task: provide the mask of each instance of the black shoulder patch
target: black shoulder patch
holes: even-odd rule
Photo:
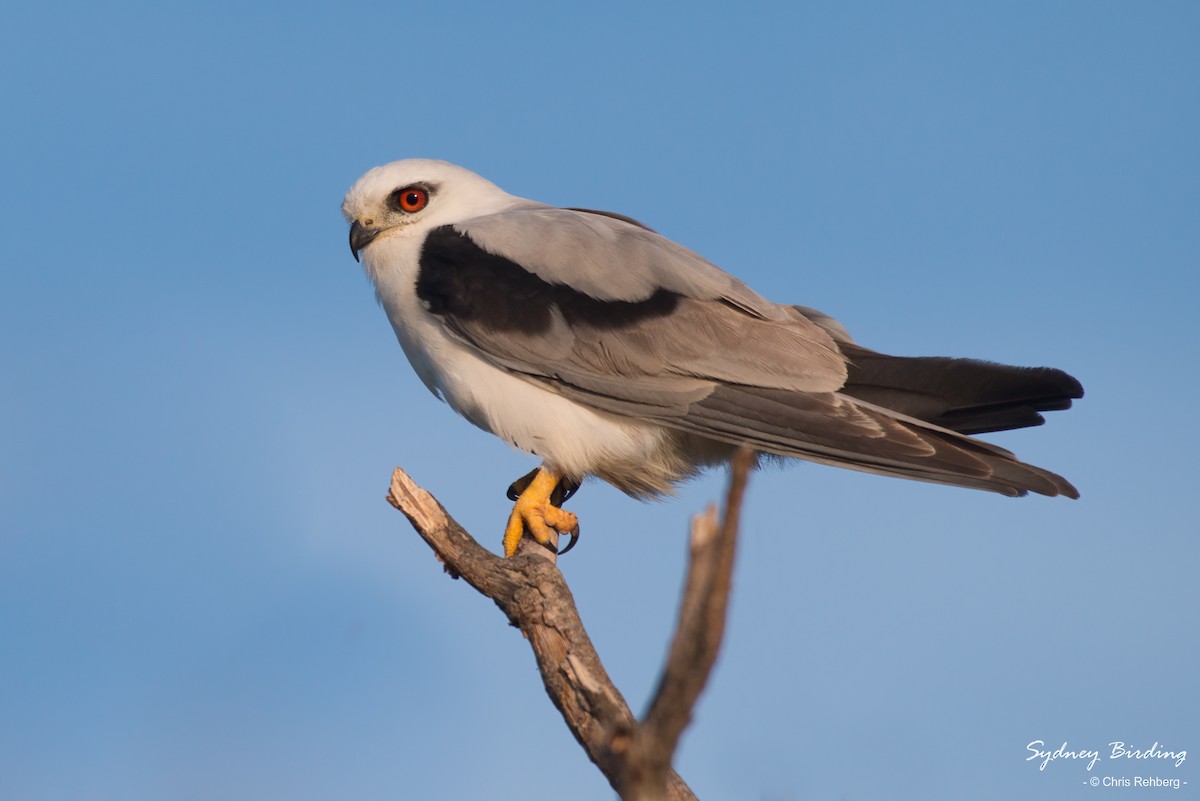
[[[566,285],[547,282],[509,259],[486,251],[467,235],[448,225],[431,230],[421,250],[416,288],[417,295],[434,315],[453,317],[464,323],[480,325],[493,330],[535,334],[550,330],[553,308],[558,308],[568,322],[598,329],[619,329],[643,320],[668,315],[675,309],[680,299],[676,293],[660,289],[643,301],[611,301],[599,300]]]

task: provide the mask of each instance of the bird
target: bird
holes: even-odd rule
[[[506,557],[513,557],[525,533],[550,548],[562,534],[578,540],[578,517],[561,506],[586,477],[596,477],[641,500],[668,496],[678,484],[748,448],[760,459],[791,458],[883,475],[1006,494],[1080,497],[1072,483],[974,435],[1042,424],[1042,412],[1068,409],[1084,393],[1080,382],[1062,370],[1013,366],[965,358],[892,356],[860,346],[838,320],[808,306],[774,303],[696,253],[622,213],[551,205],[514,196],[480,175],[446,161],[411,158],[372,168],[353,184],[342,201],[351,251],[368,276],[410,363],[426,387],[472,424],[541,459],[541,465],[509,488],[514,504],[501,540]]]

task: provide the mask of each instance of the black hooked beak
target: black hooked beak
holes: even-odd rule
[[[350,227],[349,236],[349,246],[357,263],[359,260],[359,253],[375,239],[381,231],[379,229],[366,227],[356,219]]]

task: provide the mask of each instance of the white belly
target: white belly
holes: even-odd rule
[[[427,387],[472,423],[517,447],[541,457],[549,466],[578,479],[587,474],[606,474],[657,461],[664,435],[660,427],[592,410],[491,364],[487,359],[452,339],[438,320],[423,308],[415,292],[417,252],[409,242],[399,237],[376,243],[364,259],[398,339],[412,365]],[[378,273],[375,259],[391,265],[405,265],[404,269]]]

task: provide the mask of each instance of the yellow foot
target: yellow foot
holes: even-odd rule
[[[550,545],[553,538],[551,531],[572,536],[571,542],[562,552],[570,549],[578,536],[579,528],[577,516],[553,505],[550,500],[551,493],[561,480],[561,476],[544,468],[539,468],[529,485],[518,496],[507,525],[503,543],[506,557],[512,557],[516,552],[524,531],[528,530],[536,541],[544,545]]]

